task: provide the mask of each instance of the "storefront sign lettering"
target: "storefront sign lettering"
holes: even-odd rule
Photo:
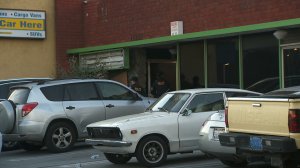
[[[33,11],[11,10],[4,10],[0,9],[0,37],[10,37],[31,38],[45,38],[45,25],[46,27],[45,20],[45,12],[41,11]]]

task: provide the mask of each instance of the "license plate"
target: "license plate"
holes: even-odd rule
[[[250,148],[253,150],[262,150],[263,149],[262,144],[262,139],[259,137],[250,137]]]
[[[224,133],[225,132],[225,128],[214,128],[213,131],[213,135],[212,140],[219,141],[219,135],[220,133]]]

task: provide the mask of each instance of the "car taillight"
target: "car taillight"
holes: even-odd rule
[[[300,109],[290,109],[289,112],[288,118],[289,132],[292,133],[300,133]]]
[[[22,117],[24,117],[30,113],[38,104],[37,102],[31,102],[33,103],[28,103],[24,105],[23,104],[22,111]]]
[[[227,129],[229,127],[228,118],[228,107],[226,107],[225,110],[225,122]]]

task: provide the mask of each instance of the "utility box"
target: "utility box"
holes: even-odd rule
[[[171,32],[171,36],[176,35],[184,34],[183,33],[183,21],[174,21],[170,23]]]

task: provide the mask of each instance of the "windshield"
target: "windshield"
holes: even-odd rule
[[[189,97],[191,95],[188,93],[167,93],[158,100],[152,105],[148,108],[148,111],[159,112],[179,112],[179,111],[185,103]]]

